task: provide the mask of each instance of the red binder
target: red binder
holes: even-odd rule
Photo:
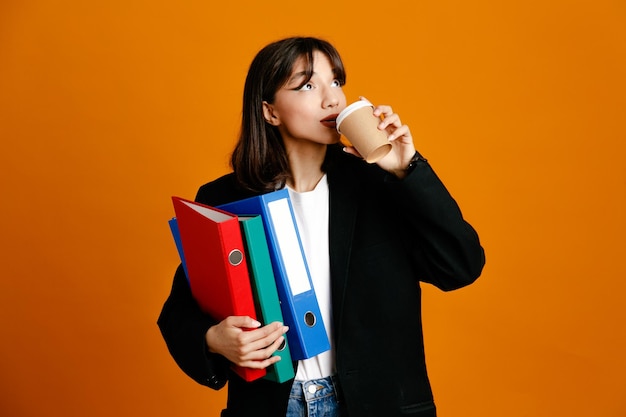
[[[249,316],[256,320],[255,307],[244,249],[244,244],[237,216],[209,206],[177,197],[172,197],[192,293],[202,310],[218,320],[222,320],[228,316]],[[251,381],[265,376],[266,370],[238,367],[232,367],[245,381]]]

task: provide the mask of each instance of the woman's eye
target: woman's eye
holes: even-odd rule
[[[341,87],[341,82],[337,80],[333,80],[332,85],[334,87]]]
[[[311,83],[307,83],[298,89],[302,91],[311,90],[313,89],[313,85]]]

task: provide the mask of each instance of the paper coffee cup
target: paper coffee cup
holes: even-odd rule
[[[346,137],[368,163],[374,163],[386,155],[393,148],[389,141],[386,132],[377,128],[381,120],[373,114],[374,107],[368,100],[359,100],[346,107],[338,116],[336,120],[336,127],[338,132]]]

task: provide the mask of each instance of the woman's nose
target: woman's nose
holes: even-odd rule
[[[341,92],[340,89],[330,87],[326,89],[322,105],[325,108],[335,107],[339,105],[340,101],[340,96]]]

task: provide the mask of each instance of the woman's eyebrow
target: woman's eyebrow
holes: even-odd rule
[[[295,73],[289,78],[288,83],[289,84],[294,83],[292,82],[298,81],[303,78],[307,78],[308,77],[306,71],[302,71]]]
[[[294,73],[288,80],[285,85],[285,86],[290,88],[295,85],[296,86],[301,87],[306,82],[312,78],[316,73],[315,72],[309,76],[309,74],[305,71],[301,71]]]

